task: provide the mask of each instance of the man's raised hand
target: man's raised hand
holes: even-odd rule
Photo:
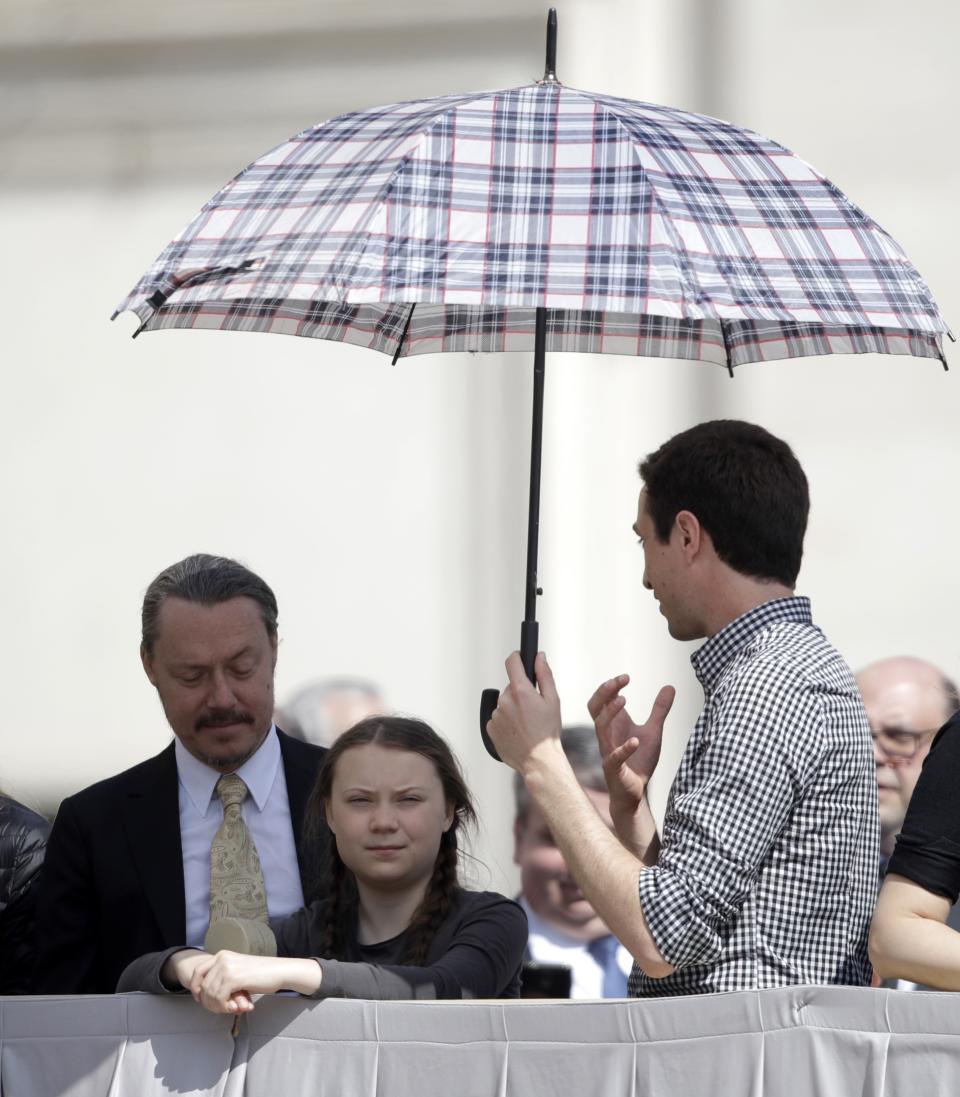
[[[604,771],[611,797],[611,813],[619,834],[622,826],[629,826],[644,797],[647,784],[659,761],[664,723],[676,695],[673,686],[664,686],[658,693],[646,723],[638,725],[633,722],[626,709],[626,701],[621,692],[629,682],[629,675],[622,674],[601,684],[588,702],[588,709],[593,720],[603,761]]]

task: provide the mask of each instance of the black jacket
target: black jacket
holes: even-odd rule
[[[92,786],[63,801],[54,824],[37,899],[37,974],[34,991],[46,994],[112,994],[122,971],[135,957],[183,942],[186,935],[186,910],[179,822],[178,776],[173,742],[160,754],[120,774]],[[304,895],[310,895],[310,874],[302,842],[305,810],[325,750],[296,740],[278,731]]]
[[[36,886],[50,827],[46,819],[15,801],[0,794],[0,996],[30,993],[35,952],[34,943],[34,926]]]

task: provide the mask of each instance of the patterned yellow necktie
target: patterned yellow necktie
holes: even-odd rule
[[[241,815],[241,806],[248,794],[247,787],[241,778],[233,773],[220,777],[216,787],[217,794],[223,804],[224,818],[214,837],[211,847],[210,872],[210,924],[230,916],[267,922],[268,912],[264,882],[259,856],[251,835]]]

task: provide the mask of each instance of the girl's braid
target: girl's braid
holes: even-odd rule
[[[421,966],[425,965],[430,946],[451,908],[457,885],[457,873],[458,853],[456,835],[451,829],[443,835],[431,879],[426,893],[407,930],[407,945],[403,963]]]
[[[333,847],[328,860],[326,878],[326,892],[328,899],[324,907],[325,919],[321,928],[320,953],[322,958],[346,960],[353,958],[347,956],[347,942],[344,930],[356,917],[356,907],[355,886],[337,851]]]

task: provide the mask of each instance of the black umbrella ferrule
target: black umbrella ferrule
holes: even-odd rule
[[[548,12],[546,34],[546,58],[543,82],[548,83],[558,83],[556,75],[557,11],[551,7]]]

